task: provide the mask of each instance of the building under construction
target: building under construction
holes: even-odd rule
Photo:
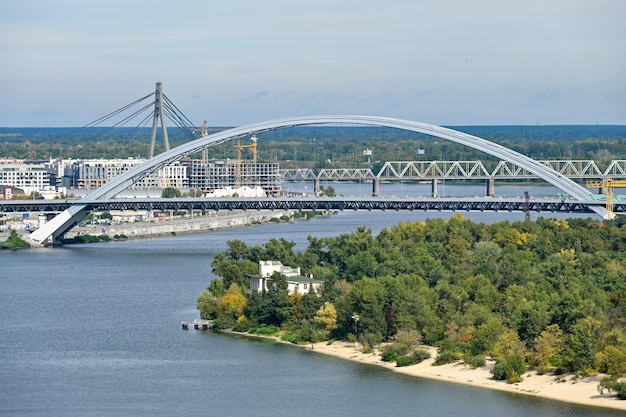
[[[188,168],[189,187],[202,190],[207,193],[211,193],[217,190],[230,188],[235,189],[242,187],[247,187],[254,188],[259,187],[263,189],[267,195],[276,196],[281,196],[281,179],[278,163],[259,163],[247,161],[242,161],[226,159],[227,160],[189,160],[183,162]]]
[[[243,145],[238,141],[236,146],[237,154],[237,160],[226,159],[222,160],[206,160],[206,153],[202,152],[202,161],[192,160],[188,162],[188,175],[190,188],[200,189],[206,193],[213,193],[218,190],[231,189],[238,189],[245,187],[256,189],[261,188],[267,196],[281,196],[281,179],[278,163],[257,163],[257,138],[254,134],[250,139],[251,143]],[[242,160],[242,149],[251,149],[253,162]],[[206,135],[206,127],[203,123],[203,135]]]

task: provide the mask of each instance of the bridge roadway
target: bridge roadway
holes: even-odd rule
[[[72,206],[78,206],[87,212],[96,211],[128,210],[181,211],[256,210],[338,211],[351,210],[409,211],[496,212],[503,211],[514,212],[522,212],[526,211],[556,213],[595,213],[594,208],[603,207],[606,203],[602,201],[579,201],[571,199],[545,198],[530,198],[527,204],[525,199],[519,198],[461,197],[445,198],[423,197],[356,197],[352,198],[334,197],[283,197],[279,198],[148,198],[89,200],[22,200],[0,201],[0,211],[5,213],[34,212],[49,214],[61,212]],[[614,213],[626,213],[626,202],[614,202]]]

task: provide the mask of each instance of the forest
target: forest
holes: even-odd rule
[[[448,220],[434,218],[426,221],[400,223],[375,235],[368,228],[360,227],[353,233],[321,238],[308,237],[308,246],[304,251],[294,252],[294,243],[281,238],[271,240],[261,245],[249,246],[238,240],[228,241],[228,249],[214,258],[212,267],[215,277],[199,296],[197,306],[202,318],[214,320],[215,328],[262,334],[276,334],[285,340],[300,343],[339,339],[358,341],[366,349],[384,345],[383,360],[396,361],[400,367],[425,359],[421,345],[437,346],[436,364],[462,361],[470,366],[483,366],[487,358],[497,361],[492,371],[494,378],[516,383],[528,369],[536,369],[538,373],[593,375],[603,373],[601,388],[616,391],[621,398],[626,398],[626,385],[621,378],[626,377],[626,217],[602,221],[590,219],[547,219],[519,222],[475,223],[456,213]],[[303,276],[310,274],[324,282],[321,290],[303,295],[288,293],[285,277],[278,273],[272,275],[268,291],[249,292],[249,276],[259,274],[258,260],[275,260],[292,267],[301,267]]]

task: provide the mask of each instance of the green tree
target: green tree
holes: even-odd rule
[[[537,366],[540,370],[547,370],[551,367],[560,366],[562,362],[562,353],[565,347],[565,337],[558,324],[552,324],[545,329],[534,341],[534,359]]]
[[[347,305],[347,310],[344,310],[342,320],[348,331],[350,331],[353,323],[353,315],[358,315],[358,329],[368,333],[382,337],[387,333],[385,315],[385,289],[379,281],[369,278],[365,278],[356,282],[350,292],[346,297]]]
[[[204,290],[198,297],[197,304],[197,308],[199,311],[201,319],[208,320],[217,318],[219,311],[219,303],[218,298],[214,295],[208,290]]]
[[[336,192],[334,188],[335,187],[329,186],[325,187],[320,187],[320,195],[327,197],[334,197],[336,196]]]
[[[181,196],[181,191],[175,188],[171,188],[167,187],[169,188],[164,188],[162,191],[161,197],[164,198],[177,198]]]
[[[601,338],[602,323],[591,317],[586,317],[577,321],[572,327],[567,342],[567,347],[565,351],[565,360],[569,367],[573,371],[579,371],[585,374],[591,374],[596,367],[596,354],[599,349]]]

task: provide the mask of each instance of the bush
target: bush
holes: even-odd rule
[[[438,355],[433,365],[436,366],[451,363],[452,363],[460,359],[460,355],[452,351],[448,350],[443,350],[439,352],[438,351]]]
[[[236,321],[232,316],[222,315],[220,316],[219,316],[213,320],[213,328],[219,330],[231,329],[235,327],[236,323]]]
[[[417,349],[410,355],[396,355],[396,366],[401,367],[408,366],[420,363],[426,359],[430,358],[431,356],[429,351],[425,349]]]
[[[619,382],[617,377],[613,376],[609,376],[603,378],[600,382],[598,389],[599,393],[603,393],[604,389],[608,390],[610,392],[616,392],[618,399],[626,400],[626,382]]]
[[[381,356],[381,360],[384,362],[392,362],[397,360],[398,356],[397,352],[396,352],[392,350],[386,350],[388,351],[384,351]]]
[[[517,353],[505,360],[496,364],[492,370],[495,380],[505,380],[509,383],[521,382],[521,376],[526,370],[526,364],[523,356],[521,353]]]
[[[301,341],[299,332],[295,331],[297,332],[286,332],[281,335],[281,340],[289,342],[295,344],[297,344]]]
[[[19,236],[15,230],[12,230],[8,239],[4,242],[0,242],[0,249],[17,249],[30,248],[31,246],[29,243],[25,241]]]
[[[312,343],[316,343],[324,339],[323,338],[321,332],[315,329],[311,325],[304,324],[303,326],[284,332],[281,336],[281,340],[290,342],[294,344]]]
[[[109,235],[103,234],[98,236],[90,235],[78,235],[72,238],[61,239],[62,244],[72,244],[89,243],[106,242],[110,241]]]
[[[486,357],[483,355],[476,355],[470,359],[469,364],[472,368],[477,368],[484,367],[486,364]]]
[[[391,362],[395,361],[399,357],[405,355],[409,352],[409,346],[403,343],[399,342],[394,342],[394,343],[383,348],[383,352],[381,356],[381,359],[386,362]]]
[[[400,367],[409,366],[417,363],[417,362],[413,357],[409,356],[401,356],[396,359],[396,367]]]
[[[419,363],[425,360],[430,358],[431,356],[430,352],[428,350],[421,348],[423,349],[418,349],[413,352],[412,356],[416,363]]]
[[[271,336],[276,335],[279,331],[279,330],[276,326],[272,325],[267,325],[263,324],[257,327],[251,327],[249,331],[248,332],[252,334],[264,335]]]
[[[238,318],[234,327],[233,328],[234,331],[241,332],[248,332],[249,330],[252,326],[252,324],[249,319],[248,319],[243,315]]]

